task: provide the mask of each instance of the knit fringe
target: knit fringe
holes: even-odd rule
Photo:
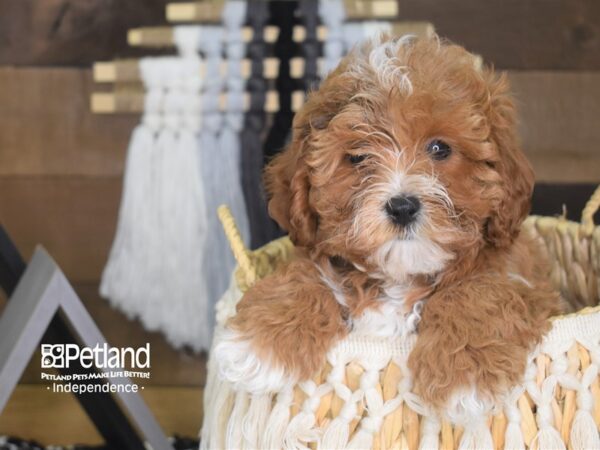
[[[361,427],[354,435],[346,448],[354,450],[360,450],[369,449],[372,447],[373,439],[373,433]]]
[[[293,392],[292,388],[287,388],[278,394],[276,403],[271,412],[267,421],[260,448],[267,449],[282,448],[285,433],[290,420],[290,410],[293,400]]]
[[[341,417],[337,417],[333,419],[325,430],[320,442],[318,448],[324,450],[345,448],[348,442],[350,430],[348,421]]]
[[[419,444],[419,450],[437,450],[439,447],[439,442],[440,424],[438,420],[434,418],[428,417],[422,421],[421,432],[421,438]]]
[[[480,422],[472,426],[466,427],[459,445],[459,450],[488,450],[494,448],[493,440],[490,431],[485,422]]]
[[[570,441],[571,448],[574,450],[596,450],[600,449],[600,436],[593,418],[589,411],[580,408],[576,413],[575,417],[571,426]]]
[[[534,443],[537,441],[538,446],[538,450],[566,450],[565,445],[558,431],[554,428],[550,426],[546,426],[537,433],[530,446],[530,447],[534,447]]]
[[[264,433],[264,428],[272,408],[272,394],[261,394],[259,395],[253,395],[251,398],[249,407],[245,416],[242,422],[242,433],[245,439],[248,448],[260,448],[260,441]]]
[[[212,449],[221,448],[228,448],[225,444],[225,438],[224,433],[228,419],[229,419],[233,404],[239,394],[235,393],[228,382],[224,381],[219,381],[215,387],[216,394],[211,409],[204,411],[210,411],[211,423],[210,421],[211,430],[208,448]]]
[[[516,422],[509,422],[506,429],[505,436],[505,441],[504,450],[525,450],[524,440],[520,424]]]
[[[225,436],[225,448],[232,449],[239,449],[243,448],[244,441],[243,432],[243,420],[247,412],[250,399],[248,394],[244,392],[238,392],[235,398],[235,401],[228,420]]]
[[[203,411],[214,411],[214,404],[217,396],[221,394],[217,388],[218,383],[218,372],[214,366],[214,360],[209,359],[207,366],[207,379],[204,391]],[[208,449],[208,443],[211,437],[211,431],[215,431],[210,427],[211,421],[206,413],[205,415],[200,433],[200,450]]]
[[[306,444],[310,442],[318,442],[319,438],[319,431],[315,426],[315,417],[314,413],[301,411],[292,419],[288,426],[284,436],[284,443],[283,448],[288,449],[306,449],[309,447]]]

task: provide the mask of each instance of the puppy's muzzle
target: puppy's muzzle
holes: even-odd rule
[[[417,197],[413,196],[396,196],[387,201],[385,208],[386,212],[394,224],[402,226],[406,226],[415,221],[418,215],[421,205]]]

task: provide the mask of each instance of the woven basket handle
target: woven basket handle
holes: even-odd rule
[[[588,201],[585,207],[582,212],[582,220],[581,218],[583,232],[588,236],[589,236],[593,233],[595,225],[594,224],[593,217],[596,212],[600,207],[600,186],[599,185]]]
[[[245,247],[242,237],[237,227],[233,216],[229,208],[225,205],[220,205],[217,211],[226,236],[229,242],[235,258],[244,277],[247,286],[253,285],[257,278],[255,265],[253,259],[254,259],[251,251]]]

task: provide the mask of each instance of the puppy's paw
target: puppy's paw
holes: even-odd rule
[[[272,392],[277,392],[288,386],[294,385],[297,380],[285,373],[283,369],[273,364],[271,360],[266,360],[258,356],[249,340],[245,339],[234,331],[227,329],[222,332],[221,337],[213,350],[215,359],[221,376],[232,384],[236,390],[241,390],[256,394]]]
[[[494,406],[500,402],[512,383],[508,379],[507,374],[501,371],[496,364],[489,365],[492,355],[486,360],[479,355],[464,349],[452,353],[448,358],[440,356],[434,360],[423,356],[411,355],[410,365],[414,382],[415,391],[431,406],[452,423],[459,424],[463,426],[477,422],[488,416],[493,410]]]

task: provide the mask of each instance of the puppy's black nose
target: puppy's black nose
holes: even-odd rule
[[[415,220],[420,209],[420,203],[417,197],[411,196],[397,196],[390,199],[387,203],[385,208],[387,213],[395,224],[406,226]]]

